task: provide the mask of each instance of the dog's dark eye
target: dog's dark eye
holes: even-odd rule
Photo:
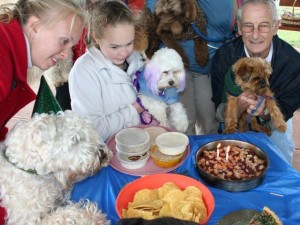
[[[261,79],[260,84],[261,88],[264,88],[266,85],[266,81],[263,79]]]
[[[172,73],[176,74],[180,74],[181,71],[179,70],[177,70]]]

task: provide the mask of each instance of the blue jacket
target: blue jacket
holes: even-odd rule
[[[269,80],[271,89],[274,93],[274,96],[285,117],[286,121],[291,118],[296,110],[300,108],[300,53],[291,46],[276,35],[273,39],[273,54],[271,64],[273,71]],[[211,73],[212,79],[213,100],[217,108],[222,101],[222,94],[224,86],[225,75],[228,69],[239,59],[246,56],[244,49],[244,44],[240,36],[233,41],[222,46],[217,52],[213,60],[213,65]]]

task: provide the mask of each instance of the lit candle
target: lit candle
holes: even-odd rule
[[[217,159],[219,159],[220,149],[221,145],[222,144],[218,143],[217,148]]]
[[[225,161],[227,162],[228,160],[230,148],[230,145],[228,145],[226,151],[226,157]]]

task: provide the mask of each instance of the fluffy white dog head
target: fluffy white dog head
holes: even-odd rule
[[[178,93],[179,92],[183,91],[185,87],[186,81],[185,77],[186,77],[184,66],[181,56],[173,49],[166,48],[162,48],[155,52],[155,53],[151,59],[146,65],[145,68],[144,75],[146,82],[147,87],[153,94],[157,94],[161,91],[166,89],[170,87],[176,88]]]
[[[88,119],[76,115],[71,111],[65,111],[55,115],[43,114],[37,114],[30,120],[17,123],[8,135],[5,141],[5,155],[8,161],[23,170],[32,171],[39,175],[45,175],[54,176],[63,188],[68,188],[78,181],[97,172],[102,166],[106,166],[112,157],[112,152],[106,146]]]

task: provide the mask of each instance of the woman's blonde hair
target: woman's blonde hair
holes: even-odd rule
[[[82,20],[84,24],[87,24],[88,19],[88,15],[81,1],[77,0],[20,0],[13,4],[5,4],[0,7],[0,22],[4,23],[8,23],[15,18],[23,25],[27,23],[29,17],[34,16],[40,19],[41,23],[46,26],[51,26],[71,15],[77,16]]]
[[[115,0],[108,0],[104,1],[100,1],[95,4],[91,13],[91,18],[90,22],[89,31],[86,40],[86,45],[89,47],[97,45],[95,41],[92,37],[92,32],[99,39],[103,38],[105,32],[105,28],[109,26],[115,26],[121,23],[125,23],[134,24],[134,19],[131,11],[125,3],[121,1]]]

